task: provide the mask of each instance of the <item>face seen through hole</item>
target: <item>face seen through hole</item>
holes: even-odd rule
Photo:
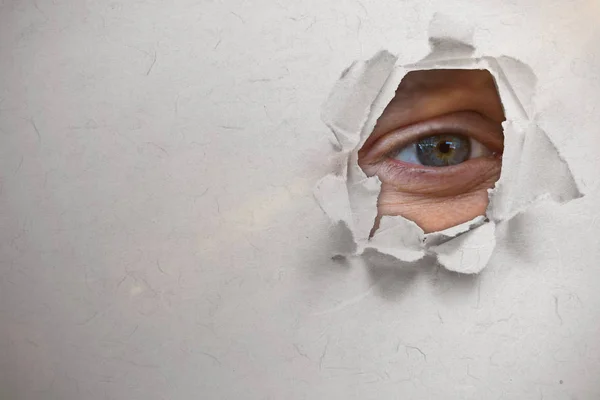
[[[382,183],[381,191],[378,200],[378,213],[373,232],[377,229],[381,217],[385,215],[399,215],[413,221],[427,233],[446,229],[471,220],[479,215],[484,215],[488,204],[487,189],[492,188],[500,176],[504,137],[501,124],[505,119],[503,108],[492,75],[486,70],[421,70],[410,72],[403,78],[393,98],[377,121],[375,128],[359,152],[359,164],[367,176],[378,176]]]

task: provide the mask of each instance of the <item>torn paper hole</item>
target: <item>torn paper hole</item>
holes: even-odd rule
[[[536,125],[534,101],[536,77],[526,65],[510,57],[490,57],[478,54],[472,42],[472,30],[450,23],[437,14],[430,26],[431,53],[423,59],[400,66],[397,57],[383,50],[367,61],[352,63],[336,84],[324,106],[322,117],[336,138],[338,167],[319,182],[314,190],[317,200],[326,214],[352,237],[352,254],[361,256],[368,248],[405,262],[415,262],[431,254],[447,269],[463,273],[478,273],[488,264],[499,236],[495,227],[542,201],[566,202],[582,196],[569,168],[548,136]],[[502,101],[497,105],[486,105],[488,96],[476,102],[461,102],[465,94],[454,96],[462,90],[447,91],[451,99],[425,96],[421,99],[405,98],[398,85],[428,87],[435,87],[437,81],[447,85],[449,77],[455,85],[466,75],[465,89],[474,82],[488,90],[493,86]],[[491,162],[498,139],[485,138],[486,125],[475,114],[485,115],[498,125],[503,140],[495,174],[489,174],[495,164]],[[407,172],[411,163],[435,168],[436,172]],[[480,131],[480,136],[472,135],[478,143],[466,139],[471,133],[460,130]],[[411,196],[397,196],[398,187],[405,193],[408,186]],[[478,186],[477,179],[486,174],[488,180]],[[405,136],[421,142],[414,146]],[[433,102],[449,103],[448,109]],[[392,153],[396,164],[387,163]],[[370,155],[373,163],[365,163]],[[452,32],[443,29],[452,26]],[[477,193],[470,197],[464,193]]]

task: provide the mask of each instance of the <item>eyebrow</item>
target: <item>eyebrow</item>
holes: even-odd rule
[[[379,118],[371,135],[366,141],[365,146],[370,145],[382,136],[390,131],[439,116],[459,111],[474,111],[495,122],[500,123],[505,120],[503,109],[493,77],[487,70],[420,70],[410,72],[403,78],[397,89],[394,97],[386,107]]]

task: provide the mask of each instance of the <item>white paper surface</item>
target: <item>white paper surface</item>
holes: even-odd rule
[[[23,1],[0,1],[0,400],[210,399],[581,399],[600,399],[600,367],[598,266],[600,225],[599,160],[599,7],[595,2],[457,1],[348,2],[214,1],[131,2]],[[585,196],[563,204],[547,199],[495,226],[496,245],[486,268],[478,274],[459,274],[438,266],[430,255],[400,268],[395,258],[365,249],[365,257],[331,259],[334,252],[353,253],[352,242],[314,203],[313,184],[342,163],[331,155],[328,129],[320,119],[321,108],[341,72],[354,60],[367,60],[384,48],[398,57],[397,65],[409,65],[429,55],[428,27],[435,13],[447,17],[477,51],[468,57],[494,57],[512,85],[522,103],[527,116],[553,144],[575,178],[576,186]],[[532,90],[528,74],[509,75],[513,63],[528,65],[536,81]],[[479,246],[482,258],[487,245],[465,237],[462,246]],[[442,247],[444,238],[430,236],[427,243]],[[459,255],[451,250],[437,253],[454,261]],[[541,190],[560,190],[546,181]]]

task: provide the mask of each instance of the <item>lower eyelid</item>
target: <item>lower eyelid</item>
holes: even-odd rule
[[[485,182],[496,182],[500,176],[501,162],[500,158],[481,157],[468,160],[460,164],[444,167],[431,167],[415,164],[411,164],[389,158],[380,163],[377,174],[381,181],[395,186],[401,192],[426,194],[436,196],[456,195],[467,192],[473,188]]]

